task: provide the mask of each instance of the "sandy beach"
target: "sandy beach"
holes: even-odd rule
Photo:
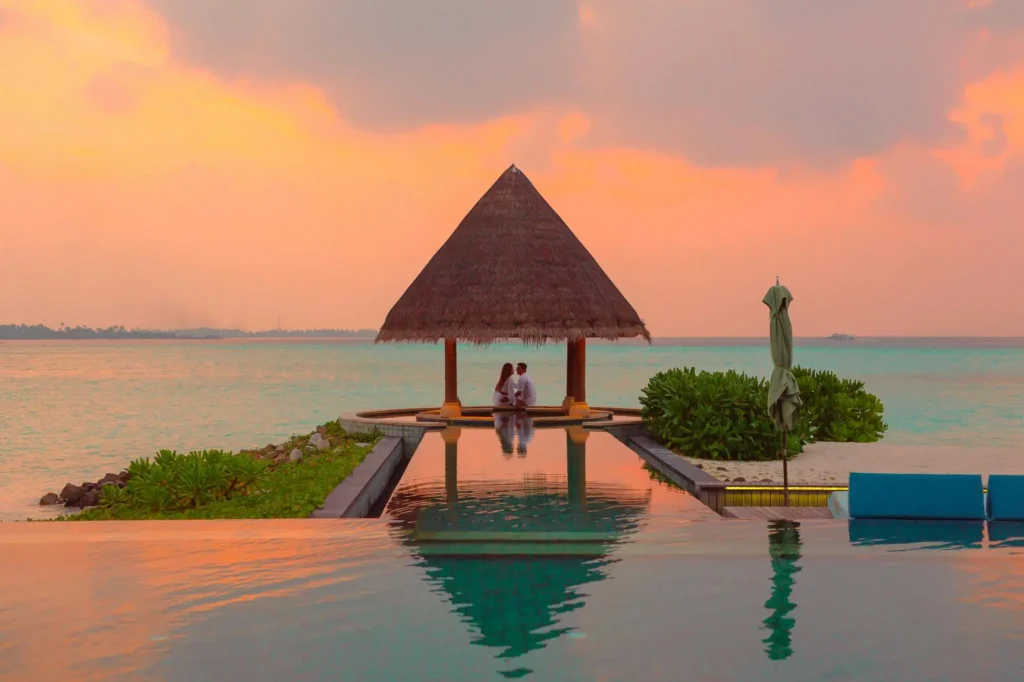
[[[790,483],[830,483],[847,484],[850,472],[919,473],[979,473],[986,477],[991,473],[1024,474],[1024,447],[1008,448],[952,446],[922,446],[880,443],[817,443],[807,446],[804,452],[791,459],[788,466]],[[692,464],[699,464],[712,475],[724,480],[743,478],[747,482],[782,481],[782,462],[718,462],[686,457]]]

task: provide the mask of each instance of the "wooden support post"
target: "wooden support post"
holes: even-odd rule
[[[571,507],[577,511],[586,509],[586,439],[589,434],[580,426],[567,427],[567,475],[569,502]]]
[[[456,339],[445,339],[445,397],[440,413],[442,417],[456,417],[461,416],[461,403],[458,397],[457,364]]]
[[[577,343],[575,353],[574,351],[576,368],[574,375],[575,381],[574,394],[574,401],[586,403],[586,339],[580,339]]]
[[[571,341],[567,341],[566,347],[567,351],[566,356],[566,394],[561,407],[568,412],[571,408],[574,401],[575,379],[575,342]]]
[[[574,357],[574,370],[573,403],[570,409],[570,416],[588,417],[591,412],[586,400],[586,339],[581,339],[575,342]]]
[[[445,480],[446,504],[450,519],[454,520],[457,516],[458,492],[458,441],[462,431],[459,427],[449,427],[440,433],[445,444]]]

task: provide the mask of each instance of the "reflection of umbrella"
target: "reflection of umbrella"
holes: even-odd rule
[[[796,563],[800,556],[801,542],[799,532],[799,523],[784,520],[770,522],[769,547],[773,571],[771,596],[764,606],[773,612],[765,619],[764,624],[769,630],[768,636],[762,641],[766,646],[765,651],[771,660],[783,660],[792,655],[792,644],[791,632],[796,620],[788,615],[797,607],[791,600],[792,589],[795,581],[795,574],[802,569]]]
[[[786,287],[779,285],[777,277],[776,285],[768,290],[762,301],[770,308],[770,345],[774,367],[769,388],[768,410],[781,432],[784,492],[785,504],[789,506],[787,448],[786,435],[798,420],[800,404],[799,387],[791,370],[793,350],[793,334],[789,314],[789,305],[794,298]]]

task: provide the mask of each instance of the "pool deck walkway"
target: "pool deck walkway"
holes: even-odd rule
[[[723,517],[729,519],[760,520],[793,520],[816,519],[832,519],[833,515],[827,507],[725,507],[723,511]]]

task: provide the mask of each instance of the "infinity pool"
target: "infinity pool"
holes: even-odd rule
[[[427,435],[378,520],[212,521],[0,524],[0,680],[219,680],[472,681],[501,679],[616,681],[941,681],[1002,682],[1019,679],[1024,659],[1024,526],[945,523],[754,522],[721,520],[688,494],[653,479],[638,456],[606,434],[559,430],[472,430]]]
[[[741,521],[683,522],[654,516],[598,557],[427,557],[382,521],[116,522],[89,524],[3,524],[0,528],[0,680],[496,680],[519,677],[535,680],[908,680],[1018,680],[1024,657],[1024,540],[983,541],[974,548],[935,542],[882,545],[851,538],[846,522],[814,522],[777,526]]]
[[[719,519],[717,515],[687,492],[659,481],[638,455],[605,431],[587,432],[580,428],[535,428],[509,415],[494,428],[467,428],[425,434],[385,509],[382,517],[421,540],[481,541],[516,541],[512,546],[491,548],[500,552],[521,550],[524,542],[572,541],[549,551],[570,551],[580,542],[613,540],[635,531],[648,517],[665,515],[678,519]],[[474,543],[469,551],[477,553],[487,548]]]

